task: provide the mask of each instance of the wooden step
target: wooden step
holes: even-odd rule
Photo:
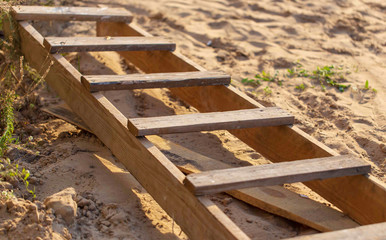
[[[290,162],[286,162],[262,165],[210,171],[188,175],[184,182],[185,186],[196,195],[211,194],[231,190],[247,188],[253,187],[270,186],[287,183],[302,182],[320,179],[366,174],[371,171],[371,166],[364,161],[351,155],[339,156],[301,160]]]
[[[69,21],[73,20],[82,21],[97,21],[120,22],[131,22],[133,18],[132,14],[128,11],[122,8],[109,8],[105,7],[101,8],[93,7],[56,7],[34,6],[12,6],[12,13],[13,17],[17,20],[54,20]]]
[[[133,118],[128,120],[128,129],[136,136],[152,135],[201,131],[224,130],[246,128],[250,128],[266,126],[273,126],[293,124],[294,122],[294,117],[284,110],[277,107],[272,107],[268,108],[259,108],[222,112],[202,113],[156,117],[142,118]]]
[[[48,37],[44,39],[44,45],[51,53],[72,52],[97,51],[151,51],[155,50],[166,51],[175,51],[176,45],[168,40],[164,38],[158,37]]]
[[[142,74],[116,75],[94,75],[82,76],[82,84],[90,91],[100,91],[115,90],[134,89],[157,88],[187,87],[194,86],[217,85],[225,85],[230,84],[231,79],[230,76],[222,72],[210,71],[197,71],[193,72],[186,72],[164,73]]]

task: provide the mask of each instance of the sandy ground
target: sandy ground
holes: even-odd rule
[[[209,70],[222,70],[232,75],[233,84],[266,106],[278,106],[293,112],[298,127],[341,154],[352,153],[372,163],[374,175],[385,182],[386,154],[385,86],[383,77],[386,73],[385,62],[386,17],[384,13],[386,6],[382,1],[331,1],[325,2],[303,1],[204,1],[198,0],[150,1],[118,0],[113,3],[109,1],[86,1],[65,3],[80,6],[95,6],[99,4],[126,8],[135,14],[134,22],[153,34],[172,38],[177,44],[177,50]],[[94,136],[70,124],[38,111],[23,111],[18,118],[25,150],[13,149],[12,158],[21,160],[32,171],[38,200],[33,203],[19,199],[4,203],[7,209],[16,209],[6,213],[4,207],[0,208],[2,221],[0,238],[19,239],[27,235],[33,239],[37,236],[48,239],[188,239],[171,217],[167,215],[131,175],[117,161],[107,148]],[[210,198],[253,239],[277,239],[317,232],[299,224],[267,213],[220,193]],[[266,159],[224,131],[163,136],[165,138],[204,155],[237,166],[268,163]],[[197,111],[174,98],[166,89],[105,92],[106,97],[128,117],[167,115],[192,113]],[[68,54],[68,59],[84,74],[121,74],[137,72],[135,68],[128,67],[116,53]],[[325,92],[314,80],[286,77],[287,69],[296,67],[299,61],[307,70],[312,71],[318,66],[332,65],[341,66],[351,87],[342,93],[328,85]],[[68,224],[58,214],[45,210],[43,203],[46,198],[69,187],[73,187],[76,191],[77,213],[73,224]],[[72,23],[34,23],[43,35],[82,36],[95,34],[95,25],[88,23],[76,24]],[[263,70],[270,73],[279,72],[280,79],[284,80],[282,86],[274,82],[262,82],[261,86],[246,86],[240,83],[242,78],[251,78]],[[48,89],[41,89],[39,93],[40,106],[61,103]],[[321,202],[326,202],[299,183],[285,187]],[[304,91],[294,88],[302,83],[308,86]],[[40,221],[33,221],[35,205]],[[371,90],[362,90],[367,79]],[[272,93],[262,90],[268,86]]]

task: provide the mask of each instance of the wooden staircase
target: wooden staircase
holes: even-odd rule
[[[53,62],[52,74],[60,75],[62,79],[55,79],[54,75],[48,74],[47,81],[90,128],[112,151],[155,199],[181,226],[192,239],[206,239],[210,238],[229,239],[247,239],[248,237],[204,196],[197,196],[231,190],[288,183],[357,175],[364,177],[371,169],[370,165],[360,159],[350,156],[324,156],[295,161],[248,167],[209,171],[185,176],[156,148],[143,136],[200,131],[228,130],[248,135],[259,129],[285,129],[293,127],[294,117],[284,110],[276,107],[268,108],[251,107],[194,114],[127,119],[98,91],[130,89],[159,88],[174,88],[189,95],[189,91],[221,89],[230,84],[230,77],[222,72],[185,70],[178,72],[119,75],[89,75],[83,76],[75,69],[58,53],[67,52],[100,51],[124,51],[124,57],[131,51],[139,52],[160,51],[159,56],[167,57],[176,48],[175,44],[164,38],[147,36],[143,37],[135,36],[74,37],[50,37],[44,38],[26,22],[19,22],[22,41],[22,49],[28,60],[34,66],[39,66],[48,52]],[[97,8],[16,6],[12,8],[15,20],[63,20],[98,21],[98,24],[115,22],[121,26],[126,26],[132,19],[132,14],[122,9],[101,9]],[[133,53],[143,57],[144,53]],[[180,196],[172,196],[178,192]],[[212,97],[208,95],[208,102]]]

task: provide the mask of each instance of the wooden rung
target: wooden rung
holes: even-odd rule
[[[253,187],[270,186],[287,183],[302,182],[313,180],[339,177],[366,174],[371,171],[371,166],[364,161],[351,155],[344,155],[331,157],[302,160],[255,166],[227,169],[210,171],[188,175],[184,182],[185,186],[196,195],[211,194],[231,190],[247,188]]]
[[[96,75],[82,76],[82,84],[90,91],[99,91],[114,90],[133,89],[156,88],[188,87],[191,86],[218,85],[225,85],[230,84],[231,79],[230,76],[222,72],[210,71],[197,71],[193,72],[186,72],[164,73],[142,74],[116,75]]]
[[[97,51],[150,51],[154,50],[167,51],[174,51],[176,46],[175,44],[164,38],[158,37],[48,37],[44,39],[44,45],[51,53],[72,52]]]
[[[93,7],[56,7],[34,6],[13,6],[12,11],[13,17],[17,20],[54,20],[69,21],[73,20],[84,21],[98,21],[121,22],[131,22],[133,18],[132,14],[128,11],[122,8],[109,8],[105,7],[101,8]]]
[[[155,117],[143,118],[133,118],[128,120],[128,129],[136,136],[152,135],[189,132],[202,131],[223,130],[260,127],[265,126],[273,126],[293,124],[294,122],[294,117],[284,110],[277,107],[272,107],[268,108],[259,108],[222,112],[203,113],[179,115]]]

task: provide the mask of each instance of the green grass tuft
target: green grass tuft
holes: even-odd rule
[[[12,136],[12,135],[14,131],[14,114],[13,103],[15,99],[15,94],[11,91],[10,91],[6,93],[0,98],[1,110],[1,125],[4,126],[4,130],[2,135],[0,139],[0,157],[2,157],[6,151],[7,150],[7,146],[15,140]]]

